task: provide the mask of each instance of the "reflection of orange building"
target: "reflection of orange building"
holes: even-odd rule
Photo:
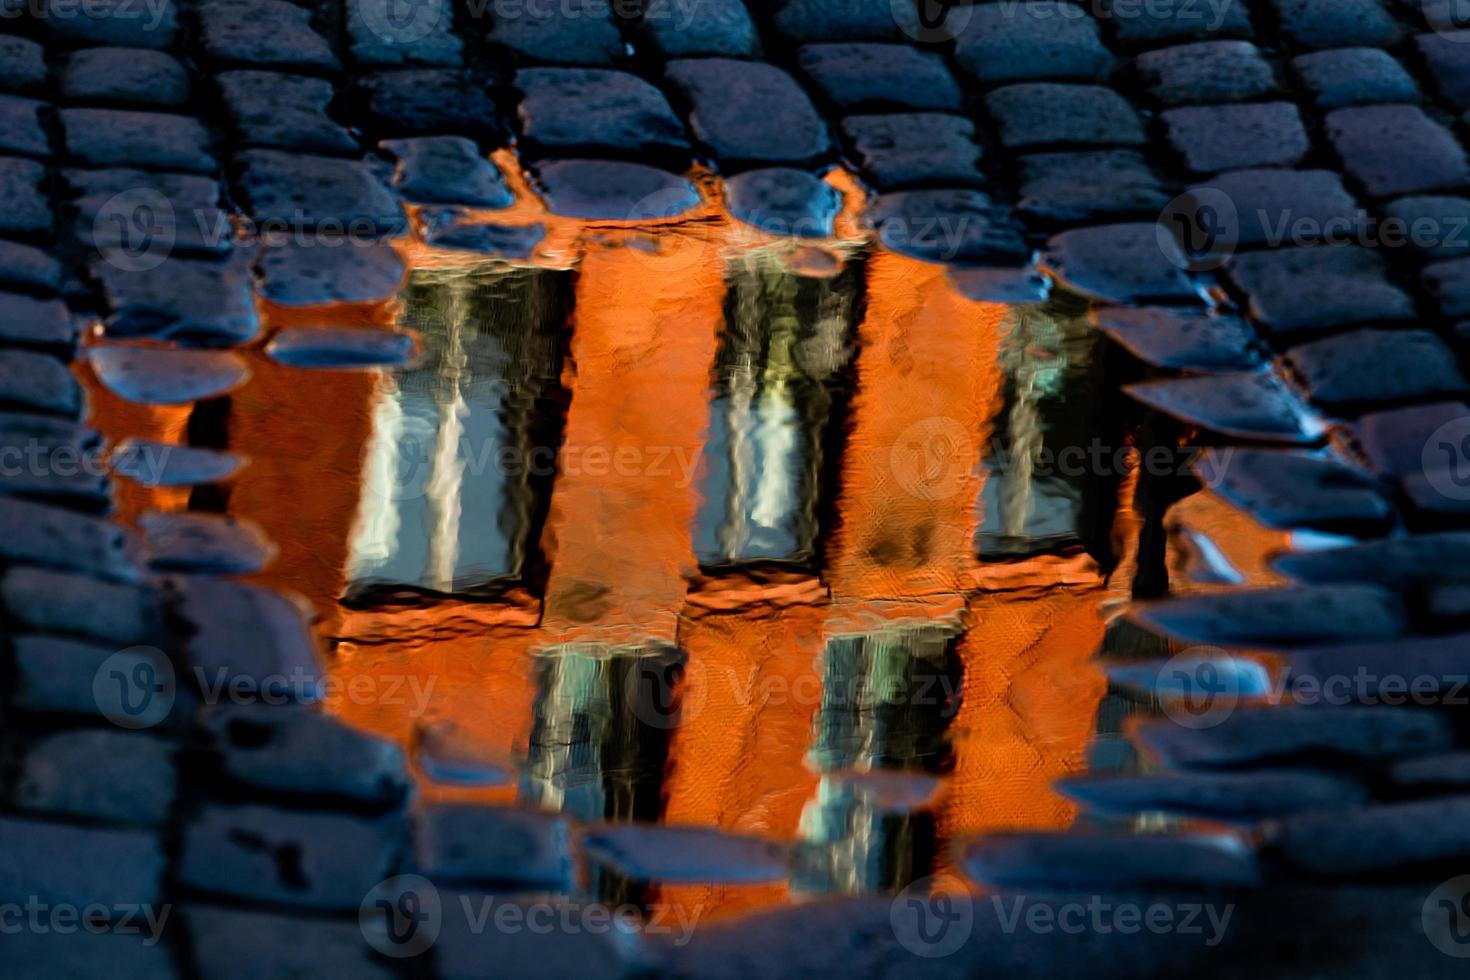
[[[650,790],[661,818],[796,841],[824,827],[805,853],[837,869],[888,848],[912,828],[902,820],[846,821],[820,756],[815,726],[831,709],[832,650],[849,638],[869,641],[868,678],[910,667],[902,640],[890,649],[874,638],[937,629],[959,666],[957,699],[930,726],[949,753],[913,761],[856,707],[865,749],[842,757],[842,766],[893,765],[948,774],[924,833],[939,854],[956,837],[1002,827],[1063,827],[1074,813],[1049,787],[1051,779],[1080,767],[1104,684],[1088,661],[1101,644],[1101,582],[1077,552],[987,566],[975,553],[984,472],[976,465],[1005,388],[997,349],[1007,310],[964,300],[936,268],[884,253],[860,266],[865,297],[855,335],[854,396],[843,409],[838,482],[821,490],[833,524],[820,548],[820,580],[798,570],[734,586],[714,603],[696,547],[714,362],[726,316],[728,223],[706,220],[668,229],[651,243],[617,229],[589,229],[578,242],[557,474],[532,563],[544,569],[537,621],[469,603],[411,603],[388,611],[342,608],[354,528],[360,524],[364,455],[383,388],[374,372],[296,371],[253,356],[254,380],[232,398],[229,448],[252,458],[227,497],[229,513],[259,522],[281,547],[280,559],[258,578],[305,594],[317,608],[338,684],[330,706],[351,721],[408,743],[418,725],[450,721],[474,744],[509,765],[525,765],[534,778],[485,789],[426,787],[428,795],[571,805],[590,816],[647,816],[644,788],[630,808],[612,803],[624,774],[602,773],[602,786],[571,785],[589,756],[555,748],[590,728],[621,674],[597,665],[623,650],[679,649],[686,658],[678,723],[650,741],[661,767]],[[669,888],[662,893],[722,914],[781,899],[797,885],[751,888]],[[113,438],[136,434],[181,438],[179,420],[131,412],[100,394],[101,426]],[[423,691],[428,707],[419,717],[411,700],[354,695],[352,679],[375,678],[360,691]],[[132,492],[127,510],[187,507],[187,496]],[[643,756],[606,750],[595,757],[635,768]],[[399,315],[386,307],[356,314],[365,324]],[[773,497],[804,508],[811,502],[777,487]],[[333,322],[336,311],[317,311],[316,322]],[[927,869],[893,870],[904,880]],[[656,733],[659,723],[630,721]]]

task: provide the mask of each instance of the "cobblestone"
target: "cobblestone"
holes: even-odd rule
[[[962,4],[921,23],[917,4],[839,0],[654,0],[626,9],[595,0],[508,11],[430,2],[411,17],[385,0],[158,0],[139,19],[98,0],[87,16],[47,0],[45,20],[9,1],[0,57],[0,333],[0,448],[101,453],[69,361],[81,337],[109,387],[149,404],[207,402],[188,422],[188,445],[134,438],[111,448],[110,471],[128,481],[114,524],[107,472],[4,471],[0,595],[6,617],[4,743],[9,807],[0,820],[0,885],[76,904],[113,900],[177,901],[184,927],[155,948],[128,936],[12,936],[10,969],[22,977],[457,976],[822,974],[836,961],[855,977],[913,972],[891,896],[810,902],[704,929],[689,951],[624,928],[591,932],[579,867],[590,863],[605,903],[677,881],[811,874],[809,847],[645,823],[573,828],[569,817],[413,797],[415,775],[432,784],[477,766],[454,793],[512,780],[501,760],[436,757],[422,728],[412,775],[400,748],[321,712],[325,656],[294,598],[218,575],[257,571],[275,552],[259,530],[223,516],[246,460],[205,427],[239,381],[231,354],[122,346],[97,340],[223,347],[255,342],[262,308],[311,306],[271,339],[260,373],[402,361],[416,352],[415,334],[362,330],[356,317],[404,288],[405,256],[433,251],[433,264],[567,255],[567,216],[603,223],[670,219],[718,206],[775,237],[848,237],[847,202],[871,240],[797,252],[794,269],[858,268],[883,248],[939,266],[957,294],[903,316],[941,331],[975,299],[1091,310],[1110,346],[1051,352],[1049,310],[1020,312],[1025,357],[1081,358],[1139,403],[1120,408],[1111,392],[1082,407],[1147,448],[1178,449],[1181,422],[1215,449],[1193,462],[1217,505],[1275,530],[1293,548],[1303,530],[1343,536],[1274,557],[1289,588],[1224,588],[1235,569],[1211,566],[1209,590],[1135,609],[1159,652],[1167,631],[1228,648],[1208,664],[1260,688],[1266,672],[1235,649],[1281,648],[1294,690],[1354,670],[1422,673],[1441,697],[1462,664],[1470,595],[1462,568],[1467,511],[1425,450],[1444,426],[1470,425],[1457,353],[1470,339],[1470,263],[1448,227],[1466,217],[1466,46],[1451,4],[1344,0]],[[1105,707],[1145,696],[1167,715],[1138,727],[1142,771],[1066,783],[1092,827],[1143,811],[1241,823],[1241,836],[996,835],[960,842],[962,871],[980,880],[1111,893],[1165,885],[1236,897],[1266,875],[1242,949],[1270,977],[1312,968],[1356,976],[1434,975],[1447,965],[1417,927],[1424,895],[1363,887],[1372,877],[1425,880],[1465,857],[1463,791],[1464,720],[1440,708],[1241,706],[1215,727],[1192,730],[1168,717],[1169,692],[1116,675]],[[1175,975],[1222,961],[1157,937],[1085,936],[1086,944],[1013,933],[975,901],[975,934],[940,974]],[[394,945],[374,920],[350,921],[382,878],[406,870],[442,885],[443,933],[430,956],[399,966],[367,952]],[[123,732],[97,681],[179,675],[156,732]],[[1165,508],[1193,478],[1141,470],[1130,493],[1141,524],[1133,588],[1142,597]],[[512,889],[533,892],[505,901],[568,913],[553,936],[471,927],[459,910]],[[175,514],[138,508],[138,486],[182,487]],[[1133,767],[1131,743],[1108,730],[1093,754]],[[863,297],[865,344],[882,335],[883,292]],[[1342,228],[1356,244],[1318,246],[1293,222]],[[841,160],[867,185],[844,201],[826,168]],[[524,217],[518,167],[554,218]],[[1388,222],[1430,229],[1404,249],[1386,242]],[[1170,527],[1187,549],[1208,552],[1209,532]],[[209,362],[208,378],[159,368],[170,361]],[[1130,670],[1159,680],[1159,663],[1138,659]],[[468,209],[517,207],[501,223]],[[116,360],[150,360],[120,382]]]

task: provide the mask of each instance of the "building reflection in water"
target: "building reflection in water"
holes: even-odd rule
[[[835,277],[797,275],[770,252],[757,251],[738,255],[729,263],[724,325],[715,363],[701,502],[693,539],[697,557],[704,570],[763,562],[789,564],[816,572],[824,446],[844,384],[842,374],[850,356],[848,340],[862,282],[861,264],[851,262]]]
[[[679,723],[677,698],[686,658],[676,649],[657,647],[608,648],[594,644],[570,644],[542,651],[534,658],[536,695],[526,760],[521,772],[519,803],[570,814],[582,821],[657,821],[662,815],[671,730]],[[611,871],[594,866],[589,869],[589,890],[611,905],[644,902],[643,886]]]
[[[1084,497],[1094,489],[1096,472],[1114,463],[1110,452],[1101,467],[1095,465],[1093,448],[1103,444],[1093,439],[1097,385],[1092,355],[1098,342],[1084,303],[1061,297],[1041,307],[1019,307],[1008,320],[1009,331],[1001,337],[999,359],[1004,381],[1004,402],[982,465],[987,475],[978,502],[980,517],[975,544],[981,559],[1014,559],[1081,546]]]
[[[419,595],[489,596],[524,582],[545,505],[538,503],[553,471],[562,340],[570,302],[570,273],[517,269],[469,274],[417,272],[405,292],[402,324],[420,332],[424,353],[411,367],[384,373],[373,403],[373,435],[364,453],[362,494],[350,541],[346,595],[350,602]]]
[[[823,656],[823,702],[816,715],[810,765],[823,775],[816,795],[801,815],[802,861],[793,885],[798,891],[856,893],[901,887],[929,873],[937,849],[933,814],[921,807],[906,813],[843,778],[844,774],[880,769],[940,775],[952,765],[953,748],[947,731],[959,708],[962,666],[955,650],[958,630],[941,626],[898,626],[878,632],[830,638]]]

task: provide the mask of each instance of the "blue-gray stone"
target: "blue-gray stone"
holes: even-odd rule
[[[1294,166],[1310,151],[1310,141],[1296,106],[1287,101],[1237,105],[1191,106],[1168,109],[1160,114],[1169,142],[1189,170],[1199,175],[1241,168],[1269,166]]]
[[[1060,793],[1092,809],[1117,814],[1160,812],[1177,815],[1245,821],[1311,810],[1353,806],[1367,799],[1366,789],[1356,780],[1312,769],[1274,769],[1255,772],[1188,772],[1139,775],[1068,776],[1055,783]]]
[[[1194,43],[1140,54],[1134,63],[1140,79],[1151,96],[1164,105],[1200,104],[1239,101],[1268,96],[1277,90],[1274,72],[1255,45],[1245,41],[1223,40]]]
[[[283,0],[201,0],[195,7],[199,24],[198,43],[206,60],[217,66],[238,66],[329,72],[341,67],[329,43],[312,28],[310,9]]]
[[[105,260],[93,261],[92,270],[101,283],[108,310],[105,326],[109,337],[141,337],[213,344],[239,344],[253,339],[260,325],[254,295],[244,261],[217,262],[171,257],[153,267],[140,268]]]
[[[1254,647],[1322,644],[1359,639],[1386,639],[1402,635],[1408,627],[1406,612],[1398,598],[1376,586],[1354,583],[1307,587],[1246,589],[1179,597],[1141,605],[1132,615],[1145,626],[1191,643],[1250,645]]]
[[[896,110],[960,111],[963,107],[963,93],[939,54],[900,44],[853,43],[853,44],[808,44],[797,51],[797,64],[824,98],[841,113]]]
[[[397,251],[390,243],[356,234],[343,236],[321,236],[297,242],[283,241],[263,245],[256,254],[255,267],[261,279],[259,287],[261,295],[274,302],[289,306],[310,306],[335,303],[376,303],[392,298],[398,291],[405,274],[405,266]]]
[[[383,141],[380,146],[398,160],[393,186],[408,200],[422,204],[453,204],[495,209],[509,207],[514,201],[514,197],[497,167],[483,155],[473,141],[462,137],[438,136]]]
[[[1269,707],[1235,709],[1212,727],[1190,728],[1166,719],[1145,722],[1135,730],[1135,739],[1160,763],[1168,768],[1219,769],[1307,763],[1361,762],[1446,751],[1455,745],[1453,721],[1437,711],[1399,707]]]
[[[1192,466],[1204,485],[1266,526],[1281,529],[1307,528],[1330,533],[1368,535],[1388,532],[1397,517],[1383,485],[1366,472],[1331,457],[1300,452],[1233,447],[1205,451]]]
[[[143,827],[159,827],[165,822],[174,803],[177,780],[175,758],[177,743],[141,733],[107,728],[93,728],[51,733],[29,743],[23,751],[13,798],[23,810]]]
[[[1188,301],[1197,299],[1197,287],[1186,270],[1187,261],[1172,240],[1161,235],[1155,223],[1139,222],[1098,226],[1064,232],[1048,240],[1043,260],[1067,287],[1104,302],[1127,303],[1166,301]]]
[[[244,196],[246,208],[258,224],[291,234],[302,232],[328,232],[357,239],[401,233],[408,223],[401,207],[372,166],[365,162],[327,157],[292,154],[270,149],[251,149],[237,154],[235,183]]]
[[[1125,390],[1131,397],[1163,413],[1228,436],[1273,442],[1307,444],[1316,440],[1317,433],[1309,424],[1305,407],[1277,376],[1267,372],[1238,372],[1146,382],[1126,386]]]
[[[618,161],[584,160],[549,160],[539,165],[537,175],[544,190],[548,207],[554,214],[592,220],[614,220],[635,221],[675,217],[700,203],[699,191],[687,179],[647,165]]]
[[[14,897],[13,902],[32,897],[45,904],[83,907],[93,904],[120,906],[152,905],[158,901],[160,879],[166,864],[161,842],[153,833],[129,829],[102,829],[0,815],[0,892]]]
[[[439,883],[472,886],[570,891],[573,875],[569,822],[565,816],[532,809],[465,804],[445,803],[425,806],[415,816],[416,870]]]
[[[22,158],[0,156],[0,232],[24,235],[41,235],[50,233],[54,225],[54,220],[43,184],[46,177],[46,168],[41,162]],[[0,151],[8,149],[0,140]]]
[[[1324,128],[1348,174],[1357,180],[1371,196],[1382,197],[1460,188],[1470,182],[1470,161],[1451,132],[1415,105],[1377,105],[1340,108],[1326,114]]]
[[[787,168],[771,168],[744,172],[726,181],[727,201],[732,215],[737,219],[774,235],[814,238],[831,237],[835,220],[841,208],[841,197],[830,184],[804,171]]]
[[[1101,86],[1042,82],[1013,84],[994,90],[985,97],[986,108],[999,125],[999,140],[1005,147],[1015,150],[1062,145],[1120,146],[1142,146],[1147,140],[1142,122],[1136,110],[1118,92]]]
[[[1331,332],[1359,323],[1391,323],[1412,320],[1416,315],[1412,299],[1389,280],[1384,260],[1375,250],[1354,246],[1314,246],[1234,254],[1222,271],[1248,299],[1251,317],[1277,335],[1284,336]]]
[[[355,912],[373,888],[392,874],[400,863],[403,832],[402,821],[390,818],[369,819],[332,813],[283,810],[259,805],[228,806],[212,803],[202,806],[184,828],[181,851],[174,871],[179,883],[204,893],[279,906]]]
[[[270,563],[276,555],[277,548],[254,523],[242,518],[205,513],[175,512],[150,512],[139,518],[147,560],[151,568],[162,571],[182,571],[218,574],[249,574],[260,570]]]
[[[399,806],[412,794],[413,786],[402,749],[388,740],[359,730],[316,708],[267,704],[209,705],[197,717],[205,748],[229,783],[257,792],[380,809]],[[402,693],[406,703],[414,692],[407,688]],[[410,709],[423,710],[423,705],[409,704]]]
[[[925,187],[984,186],[988,181],[979,168],[982,152],[976,141],[973,122],[963,117],[936,113],[847,116],[840,124],[854,161],[866,182],[880,191]]]
[[[50,142],[41,116],[44,104],[36,100],[18,96],[0,95],[0,152],[11,153],[44,158],[51,156]]]
[[[98,579],[47,568],[31,567],[11,567],[0,579],[0,596],[12,620],[29,630],[72,635],[127,646],[159,642],[162,631],[162,603],[160,594],[149,586]]]
[[[727,170],[766,164],[809,165],[827,156],[832,148],[826,124],[799,85],[786,73],[772,65],[719,58],[702,59],[680,59],[669,62],[666,68],[668,82],[690,107],[689,124],[693,134]]]
[[[170,405],[184,404],[225,394],[244,384],[250,378],[250,371],[244,359],[234,352],[172,349],[114,344],[91,346],[85,354],[101,383],[120,398],[137,403]]]
[[[1142,154],[1132,150],[1097,150],[1093,151],[1030,154],[1019,158],[1020,174],[1019,199],[1015,208],[1028,222],[1043,226],[1072,226],[1080,223],[1129,217],[1155,218],[1171,198],[1160,179],[1146,163]]]
[[[1020,267],[1026,263],[1030,255],[1020,229],[1006,208],[979,191],[964,189],[899,191],[880,196],[872,206],[869,217],[883,245],[895,252],[930,262]]]
[[[117,445],[111,460],[114,471],[144,486],[187,486],[221,482],[230,478],[246,464],[247,460],[239,455],[208,449],[140,439],[127,439]]]
[[[1188,308],[1152,306],[1148,307],[1106,307],[1097,311],[1098,326],[1107,336],[1146,363],[1159,367],[1205,373],[1230,370],[1248,370],[1260,363],[1255,332],[1240,318],[1226,314],[1207,314]]]
[[[298,327],[283,330],[276,334],[266,348],[266,353],[275,360],[294,367],[313,368],[338,368],[396,366],[408,363],[419,351],[413,334],[372,329],[319,327]]]
[[[68,156],[90,167],[136,167],[210,174],[217,170],[217,162],[211,148],[211,136],[204,124],[193,117],[169,113],[118,109],[84,108],[64,108],[59,111],[64,146]]]
[[[1284,819],[1274,827],[1268,838],[1272,855],[1298,871],[1325,877],[1345,878],[1392,872],[1421,872],[1437,880],[1450,868],[1462,865],[1470,856],[1470,796],[1454,796],[1441,799],[1387,804],[1298,815]]]
[[[65,304],[58,300],[36,298],[16,293],[0,292],[0,340],[9,345],[34,349],[44,353],[70,356],[77,346],[80,328]],[[11,274],[23,269],[34,252],[38,261],[54,262],[47,253],[6,242],[0,242],[0,261]],[[59,263],[55,268],[59,276]]]
[[[174,109],[187,104],[190,94],[189,73],[178,60],[166,52],[132,48],[112,47],[86,49],[74,52],[66,58],[59,76],[60,92],[65,101],[74,104]]]
[[[64,362],[45,354],[25,350],[7,349],[0,351],[0,407],[10,410],[32,411],[79,418],[83,410],[83,392]]]
[[[1315,95],[1317,105],[1324,109],[1376,103],[1418,103],[1423,98],[1418,84],[1405,68],[1388,53],[1375,48],[1346,48],[1304,54],[1292,60],[1291,66],[1301,80]]]
[[[1341,413],[1349,410],[1463,395],[1470,389],[1456,362],[1455,354],[1439,336],[1426,330],[1396,330],[1360,329],[1290,348],[1281,362],[1304,388],[1313,402]]]
[[[1255,856],[1243,839],[1227,835],[1107,835],[1013,833],[988,836],[964,848],[961,862],[966,875],[988,886],[1036,889],[1098,888],[1129,890],[1154,887],[1209,890],[1250,888],[1259,885],[1261,873]]]
[[[689,144],[682,125],[660,89],[628,72],[589,68],[532,68],[517,72],[514,84],[523,96],[516,111],[525,154],[531,157],[573,157],[618,154],[643,162],[688,160]]]
[[[223,106],[240,147],[271,147],[301,152],[355,155],[359,147],[353,136],[329,115],[328,108],[334,98],[333,86],[326,80],[266,71],[238,70],[218,73],[214,80],[220,91]]]
[[[81,572],[122,582],[136,582],[142,576],[134,556],[134,547],[127,531],[113,522],[64,508],[23,500],[6,500],[0,518],[0,557],[6,564],[35,564]]]
[[[789,874],[791,858],[784,846],[763,838],[731,834],[715,828],[634,823],[618,825],[607,825],[589,830],[581,839],[581,850],[589,859],[633,880],[645,882],[750,884],[784,879]]]
[[[322,669],[316,643],[303,608],[304,602],[257,585],[198,576],[178,577],[173,584],[178,597],[175,613],[192,630],[183,643],[189,678],[200,686],[209,704],[239,697],[251,703],[314,702],[320,698]]]

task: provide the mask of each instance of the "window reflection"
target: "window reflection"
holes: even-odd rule
[[[1114,453],[1103,454],[1094,411],[1096,384],[1093,357],[1097,341],[1082,304],[1062,298],[1042,307],[1017,307],[1000,342],[1000,363],[1004,376],[1004,405],[994,423],[994,432],[981,466],[986,475],[978,502],[980,520],[975,544],[981,558],[1005,560],[1082,546],[1085,497],[1102,485],[1096,478],[1115,465]]]
[[[814,722],[814,741],[808,760],[824,776],[816,797],[801,814],[802,863],[793,885],[802,891],[856,893],[899,887],[927,873],[936,847],[933,814],[922,808],[906,811],[856,791],[836,774],[883,768],[921,774],[941,774],[952,765],[953,746],[947,730],[959,708],[961,666],[955,647],[958,631],[941,626],[915,626],[829,639],[823,658],[824,696]]]
[[[702,500],[693,540],[701,566],[708,569],[762,562],[788,563],[815,570],[825,440],[840,396],[841,375],[850,355],[847,347],[862,274],[850,267],[831,279],[796,275],[770,253],[747,253],[729,264],[724,328],[715,364]]]
[[[419,595],[493,595],[524,581],[554,462],[562,333],[570,300],[570,275],[548,270],[517,269],[465,275],[420,272],[407,287],[402,323],[421,332],[424,354],[413,366],[384,373],[372,406],[373,434],[365,451],[363,492],[351,538],[347,599],[362,601]]]

